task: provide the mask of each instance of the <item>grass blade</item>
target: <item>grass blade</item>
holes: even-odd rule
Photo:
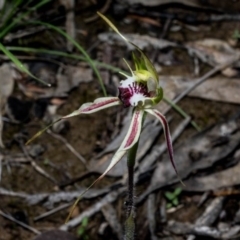
[[[32,7],[28,10],[25,12],[24,12],[17,17],[12,19],[12,20],[8,25],[8,21],[7,23],[6,21],[7,24],[4,25],[0,31],[0,39],[4,38],[14,26],[18,24],[23,18],[31,13],[31,12],[36,10],[47,3],[53,0],[41,0],[39,3]]]
[[[12,19],[17,12],[18,8],[22,3],[25,0],[17,0],[14,2],[10,2],[10,3],[5,0],[4,8],[2,9],[1,14],[1,19],[2,23],[3,23],[1,27],[4,28],[8,24],[10,19]],[[29,3],[28,1],[27,4]]]
[[[4,46],[0,43],[0,50],[15,64],[19,70],[27,74],[36,80],[47,86],[51,86],[52,85],[48,84],[41,80],[35,77],[23,64],[20,60],[16,57]]]
[[[45,53],[51,55],[60,56],[73,59],[84,61],[87,61],[86,58],[80,55],[75,54],[71,54],[61,51],[56,50],[40,49],[25,47],[14,46],[10,46],[6,48],[11,51],[18,51],[30,53]],[[109,64],[104,63],[94,60],[92,60],[92,61],[95,66],[102,67],[117,73],[122,71],[122,69],[115,67]]]
[[[96,75],[99,81],[99,83],[102,89],[104,96],[107,96],[105,87],[104,86],[103,81],[93,61],[88,54],[84,49],[84,48],[79,45],[76,41],[65,32],[61,29],[60,28],[48,23],[43,22],[39,21],[32,21],[31,23],[39,25],[47,26],[46,27],[54,30],[63,36],[68,40],[82,53],[86,60],[92,68]]]

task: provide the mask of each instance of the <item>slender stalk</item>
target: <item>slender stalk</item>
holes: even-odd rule
[[[128,189],[127,206],[127,217],[129,217],[133,211],[134,205],[134,170],[136,155],[137,154],[138,142],[128,151],[127,165],[128,167]]]
[[[127,158],[128,176],[128,194],[126,204],[126,208],[127,206],[126,212],[127,218],[125,222],[125,233],[124,240],[133,240],[135,235],[135,213],[134,188],[134,169],[137,152],[139,141],[139,139],[134,146],[130,149],[129,149]],[[146,115],[146,113],[144,113],[141,125],[143,126]]]
[[[135,162],[138,146],[138,141],[128,152],[127,164],[128,168],[128,189],[127,204],[126,208],[127,207],[126,211],[127,219],[125,223],[125,240],[132,240],[134,239],[135,231],[135,223],[134,219],[135,215],[134,210],[134,168]]]

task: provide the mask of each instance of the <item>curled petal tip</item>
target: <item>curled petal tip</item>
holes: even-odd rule
[[[39,131],[24,144],[27,145],[28,145],[37,138],[41,135],[52,126],[56,123],[62,120],[62,118],[60,118],[58,119],[47,126],[43,129]]]
[[[109,19],[99,12],[96,13],[112,28],[124,41],[129,42],[129,40],[121,34],[117,28]]]
[[[166,118],[158,111],[154,109],[146,109],[145,111],[155,116],[161,123],[163,128],[166,141],[167,147],[168,152],[171,163],[178,178],[182,185],[185,186],[185,185],[182,181],[178,173],[175,163],[173,153],[173,149],[172,144],[171,137],[168,124]]]

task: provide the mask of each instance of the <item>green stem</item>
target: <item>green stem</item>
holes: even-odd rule
[[[127,165],[128,167],[128,190],[127,207],[127,216],[128,218],[131,214],[133,210],[134,204],[134,170],[136,155],[137,154],[138,142],[128,151]]]
[[[133,240],[135,235],[135,219],[134,221],[135,216],[134,207],[135,207],[134,200],[134,169],[136,158],[139,141],[139,139],[128,152],[127,160],[128,174],[128,194],[126,204],[127,209],[126,212],[127,218],[125,222],[125,235],[124,240]],[[144,113],[141,125],[143,126],[146,115],[146,113]]]
[[[134,238],[135,230],[134,211],[134,170],[135,162],[138,146],[138,141],[128,152],[127,162],[128,170],[128,190],[127,203],[126,205],[127,209],[126,211],[127,215],[127,219],[125,223],[125,240],[133,240]]]

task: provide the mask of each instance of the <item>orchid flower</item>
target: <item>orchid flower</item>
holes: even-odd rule
[[[131,44],[136,48],[138,55],[134,54],[132,56],[135,67],[133,71],[125,60],[131,74],[128,75],[121,73],[125,78],[121,81],[118,88],[119,92],[119,97],[104,97],[96,99],[93,103],[85,103],[77,110],[61,118],[64,119],[83,114],[91,114],[100,110],[119,105],[123,105],[124,108],[133,107],[133,114],[129,129],[122,143],[114,155],[108,167],[105,171],[93,184],[105,176],[121,159],[128,150],[132,148],[139,139],[142,128],[142,121],[145,112],[154,116],[159,120],[163,127],[169,156],[174,169],[177,172],[173,156],[173,149],[169,128],[166,117],[153,107],[163,99],[163,91],[161,87],[159,87],[158,75],[153,65],[146,55],[141,50],[122,35],[118,30],[105,16],[100,13],[97,14],[104,19],[108,23],[112,29],[120,35],[123,40]]]
[[[137,54],[132,54],[133,61],[135,66],[134,71],[130,68],[129,64],[125,61],[130,71],[130,74],[120,73],[126,78],[119,82],[121,83],[118,88],[119,93],[118,97],[104,97],[98,98],[93,102],[83,104],[80,108],[58,120],[70,118],[82,114],[91,114],[110,107],[121,105],[126,108],[131,107],[133,108],[133,114],[129,129],[122,143],[114,155],[109,165],[105,171],[88,189],[107,174],[121,159],[127,151],[133,147],[138,142],[142,128],[142,121],[145,112],[156,117],[162,125],[164,132],[170,160],[176,173],[177,172],[173,156],[173,149],[169,128],[166,117],[153,107],[163,99],[163,91],[161,87],[159,87],[158,75],[153,65],[146,55],[142,51],[142,50],[132,43],[120,33],[116,27],[102,14],[98,12],[98,15],[106,21],[114,31],[120,35],[122,39],[136,48]],[[29,141],[31,141],[47,129],[44,129],[37,134]]]

